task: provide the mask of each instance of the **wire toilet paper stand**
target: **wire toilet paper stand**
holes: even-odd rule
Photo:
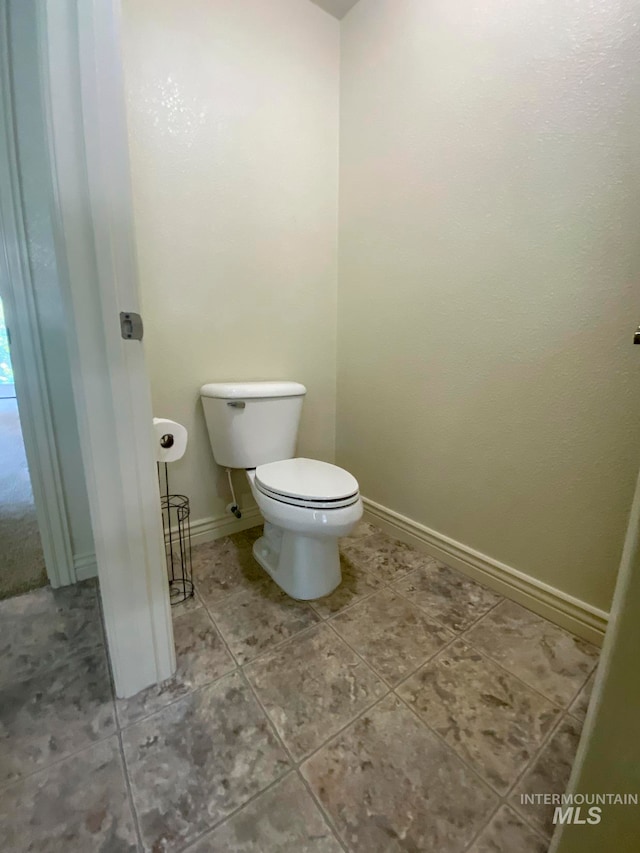
[[[171,605],[177,605],[194,596],[194,585],[192,577],[191,536],[190,525],[190,508],[188,496],[178,494],[171,494],[169,490],[168,467],[167,463],[157,463],[161,495],[162,520],[166,551]],[[164,495],[162,491],[162,467],[164,467]]]

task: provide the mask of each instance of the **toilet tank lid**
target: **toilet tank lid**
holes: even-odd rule
[[[257,381],[255,382],[229,382],[211,383],[203,385],[200,390],[200,396],[226,399],[251,399],[302,396],[306,395],[306,387],[300,383],[288,381]]]

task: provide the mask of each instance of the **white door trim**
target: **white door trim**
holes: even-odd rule
[[[11,83],[7,4],[3,1],[0,5],[0,187],[0,226],[3,237],[0,253],[0,293],[5,306],[7,323],[11,333],[11,358],[17,381],[17,394],[23,438],[29,469],[40,535],[49,581],[54,588],[76,581],[71,541],[54,429],[32,278],[29,263],[16,149]]]
[[[138,311],[137,279],[119,31],[119,10],[113,0],[48,0],[40,5],[39,42],[54,204],[53,217],[60,276],[70,328],[69,346],[83,460],[86,473],[107,639],[117,694],[124,697],[171,676],[176,667],[152,433],[152,406],[142,343],[122,340],[118,313]]]

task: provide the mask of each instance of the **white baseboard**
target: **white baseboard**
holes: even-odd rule
[[[85,553],[73,556],[73,563],[76,581],[82,581],[98,576],[96,557],[94,552]]]
[[[237,519],[228,515],[213,517],[198,520],[191,522],[191,535],[192,545],[200,544],[233,534],[263,523],[264,522],[257,506],[242,512],[242,519]],[[75,576],[78,582],[92,578],[98,575],[95,553],[87,553],[73,556]]]
[[[263,519],[257,506],[242,511],[242,519],[237,519],[229,514],[196,520],[191,522],[191,537],[192,545],[200,544],[239,532],[263,523]]]
[[[473,549],[368,499],[363,497],[366,518],[396,538],[420,549],[478,581],[577,635],[597,645],[601,645],[608,622],[608,613]]]

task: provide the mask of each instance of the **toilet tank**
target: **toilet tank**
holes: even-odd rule
[[[236,468],[253,468],[266,463],[294,457],[299,422],[306,388],[298,382],[269,382],[213,383],[203,385],[200,390],[209,437],[215,461],[223,467]]]

